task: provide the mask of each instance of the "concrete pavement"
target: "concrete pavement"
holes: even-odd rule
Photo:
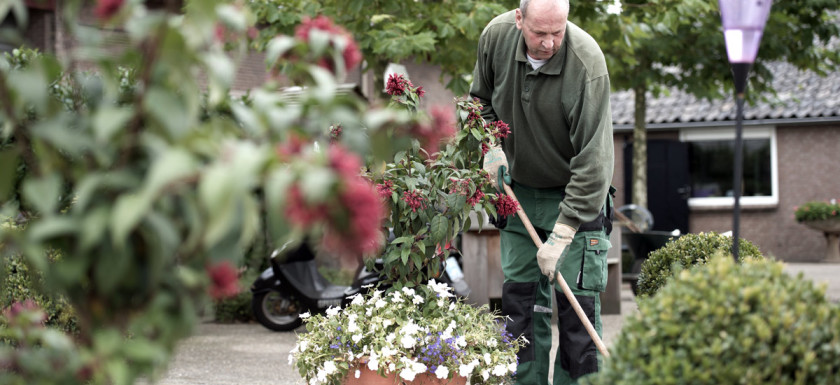
[[[195,335],[181,342],[171,363],[169,368],[156,383],[163,385],[221,385],[225,384],[262,385],[300,385],[304,383],[293,367],[289,365],[288,356],[297,339],[295,333],[272,332],[257,324],[217,324],[209,322],[200,324]],[[787,264],[787,270],[792,274],[802,274],[815,282],[827,284],[827,297],[834,302],[840,302],[840,264]],[[614,341],[627,317],[637,312],[636,303],[628,285],[622,285],[622,315],[606,315],[602,317],[604,324],[604,343],[609,347]]]

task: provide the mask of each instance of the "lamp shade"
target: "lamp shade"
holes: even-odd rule
[[[769,16],[772,0],[719,0],[720,10],[728,56],[730,63],[753,63],[756,58],[764,27]]]

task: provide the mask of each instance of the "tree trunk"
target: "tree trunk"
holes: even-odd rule
[[[646,122],[646,88],[644,84],[638,84],[633,90],[635,95],[634,102],[634,116],[633,155],[632,202],[645,208],[648,208],[647,195],[647,153]]]

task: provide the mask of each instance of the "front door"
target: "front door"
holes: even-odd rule
[[[676,140],[649,140],[647,144],[648,192],[648,209],[652,214],[654,222],[651,230],[664,231],[672,231],[678,228],[683,235],[688,232],[689,217],[688,200],[690,196],[690,176],[689,171],[688,148],[687,144]],[[632,186],[632,166],[633,148],[632,143],[625,143],[624,154],[624,174],[625,186]],[[625,189],[625,202],[632,202],[630,189]]]

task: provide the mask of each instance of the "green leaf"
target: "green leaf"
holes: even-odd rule
[[[194,174],[197,172],[197,164],[190,154],[182,149],[176,148],[172,148],[157,156],[149,171],[145,186],[146,192],[150,194],[157,195],[170,184],[175,183],[179,180]]]
[[[63,181],[58,173],[52,173],[39,178],[29,177],[24,180],[22,190],[25,200],[43,215],[52,215],[56,210],[60,198]]]
[[[152,203],[151,196],[145,194],[136,193],[132,194],[125,194],[119,197],[114,205],[111,215],[110,224],[112,240],[116,246],[125,246],[125,242],[128,235],[138,224],[150,209]]]
[[[14,190],[16,174],[18,167],[18,151],[14,148],[8,148],[0,152],[0,205],[8,199]]]
[[[109,107],[99,108],[94,114],[92,121],[95,138],[99,143],[106,143],[110,141],[116,133],[123,131],[124,127],[128,122],[134,112],[132,109],[124,107]]]
[[[266,50],[266,63],[269,65],[273,65],[279,59],[295,46],[296,43],[294,38],[286,35],[279,35],[268,42]]]
[[[432,220],[430,224],[430,232],[432,241],[436,243],[440,242],[446,238],[449,228],[449,224],[445,216],[441,215],[436,215]]]
[[[180,138],[190,129],[191,120],[188,107],[182,96],[177,95],[171,91],[158,87],[154,87],[146,93],[143,104],[150,114],[166,130],[170,137],[175,138]]]

